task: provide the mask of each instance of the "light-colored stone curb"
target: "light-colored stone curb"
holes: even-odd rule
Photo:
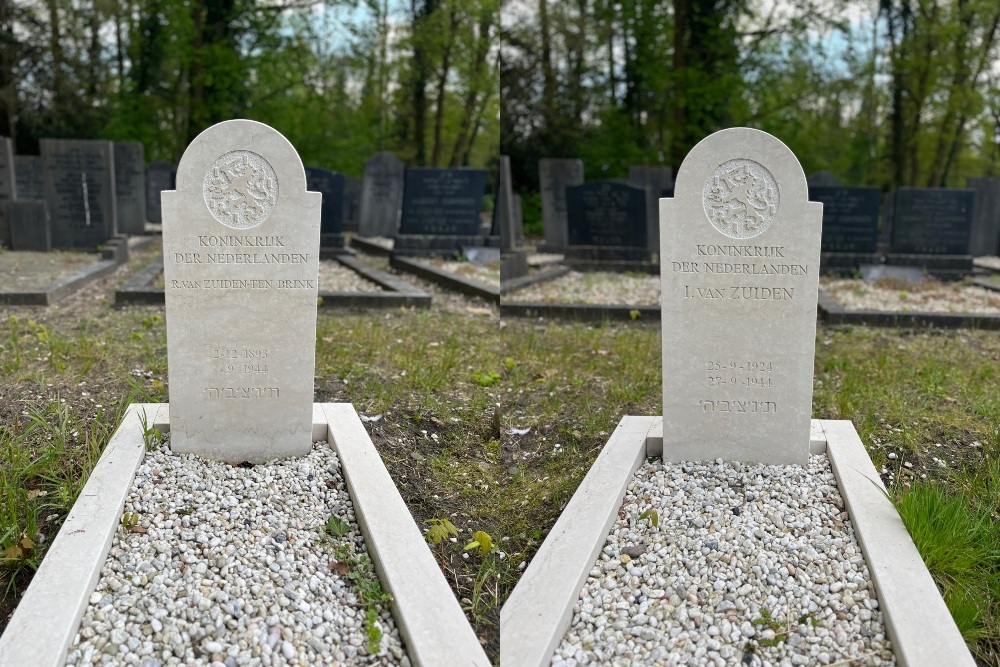
[[[491,664],[380,458],[357,413],[350,404],[313,404],[313,440],[331,442],[338,452],[357,517],[383,588],[394,597],[391,607],[414,667],[487,667]],[[144,458],[143,415],[147,426],[169,431],[169,412],[166,404],[132,404],[127,411],[39,567],[0,640],[0,664],[4,667],[61,667],[111,546],[136,471]]]
[[[646,458],[662,456],[662,417],[624,416],[501,610],[501,667],[546,667],[571,623],[573,607],[619,511],[629,480]],[[810,454],[827,453],[872,577],[899,667],[975,667],[975,662],[885,489],[851,421],[811,420]]]
[[[646,437],[658,418],[626,416],[622,419],[519,581],[501,610],[501,667],[541,667],[548,664],[554,651],[572,621],[572,608],[605,541],[623,501],[627,486],[637,469],[646,459]]]
[[[975,662],[957,628],[933,580],[893,504],[852,423],[846,420],[824,420],[819,423],[827,438],[826,451],[877,590],[889,637],[900,667],[975,667]]]

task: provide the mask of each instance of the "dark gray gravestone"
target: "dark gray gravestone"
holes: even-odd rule
[[[878,234],[878,220],[881,197],[881,192],[879,188],[809,186],[809,200],[823,203],[822,253],[875,253]]]
[[[10,247],[11,243],[10,230],[7,217],[6,203],[17,198],[17,189],[12,142],[7,138],[0,138],[0,245]]]
[[[830,172],[825,170],[815,172],[809,176],[807,183],[811,187],[815,186],[820,187],[835,187],[840,186],[839,180]]]
[[[344,231],[356,232],[359,230],[360,208],[360,202],[362,183],[361,178],[345,177],[344,181],[343,202],[343,225]]]
[[[894,253],[938,255],[968,255],[974,203],[975,191],[970,189],[925,188],[902,187],[896,190],[890,252]]]
[[[528,258],[527,251],[521,248],[523,229],[518,229],[522,222],[519,218],[519,207],[516,202],[513,191],[509,156],[501,155],[500,162],[497,197],[494,212],[494,230],[499,232],[501,248],[501,280],[520,277],[528,273]]]
[[[165,190],[171,191],[176,189],[176,176],[177,170],[176,166],[168,162],[156,161],[147,165],[146,172],[146,205],[147,217],[150,222],[157,224],[162,224],[161,203],[160,193]]]
[[[51,229],[47,205],[44,201],[15,200],[7,202],[7,216],[10,227],[10,245],[12,250],[19,251],[51,251],[52,247]]]
[[[486,177],[486,170],[471,169],[408,168],[405,173],[405,182],[400,229],[401,234],[466,235],[470,236],[479,235],[479,222]]]
[[[394,253],[403,256],[427,255],[450,256],[462,251],[463,248],[482,246],[485,241],[480,229],[482,203],[487,171],[475,169],[408,168],[405,174],[405,184],[400,229],[395,239]]]
[[[115,185],[118,225],[118,233],[130,235],[145,235],[146,211],[146,182],[144,170],[145,163],[143,143],[138,142],[114,142]]]
[[[568,221],[566,207],[566,188],[584,184],[584,165],[580,159],[560,159],[547,158],[539,160],[539,179],[545,244],[542,248],[548,252],[563,253],[568,245]]]
[[[640,248],[644,250],[649,247],[646,232],[646,189],[618,182],[604,181],[595,181],[565,189],[569,227],[568,246],[595,246],[609,248]]]
[[[403,197],[405,164],[389,152],[380,152],[366,162],[363,173],[361,192],[359,227],[359,235],[365,237],[393,237],[397,233]]]
[[[659,253],[659,208],[658,201],[664,190],[673,189],[673,174],[671,166],[651,165],[633,165],[629,167],[628,178],[629,184],[645,188],[647,195],[646,207],[647,217],[647,236],[648,246],[652,252]]]
[[[975,190],[975,209],[970,241],[970,254],[974,256],[987,256],[1000,255],[1000,177],[967,178],[967,186]]]
[[[321,238],[325,235],[343,234],[343,208],[344,176],[325,169],[314,167],[305,167],[307,188],[310,191],[323,193],[323,199],[321,217]],[[321,240],[321,247],[326,245]]]
[[[52,225],[52,244],[54,248],[97,248],[117,233],[114,159],[112,141],[41,139],[40,144],[45,186],[45,200],[48,204]]]
[[[44,200],[44,182],[41,157],[32,155],[14,155],[14,161],[18,200]]]

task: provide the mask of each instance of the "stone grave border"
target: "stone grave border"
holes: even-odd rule
[[[368,254],[386,257],[391,257],[393,250],[375,242],[371,241],[364,237],[353,235],[350,239],[349,244],[351,247]]]
[[[573,607],[614,523],[635,470],[650,457],[662,456],[663,432],[662,417],[625,416],[618,425],[501,609],[501,667],[546,667],[573,620]],[[870,571],[899,667],[974,667],[975,663],[928,571],[886,491],[852,423],[845,420],[811,420],[810,454],[826,453]]]
[[[469,296],[478,297],[499,306],[501,290],[475,280],[464,278],[432,266],[425,265],[410,257],[402,257],[393,253],[390,257],[389,265],[397,270],[415,275],[447,288]]]
[[[152,242],[153,237],[141,237],[129,242],[124,236],[110,239],[105,243],[99,260],[82,268],[76,272],[53,282],[36,291],[14,292],[0,292],[0,305],[16,305],[47,306],[52,305],[97,279],[112,273],[119,267],[127,263],[129,251],[139,249]]]
[[[923,312],[885,311],[862,311],[846,310],[824,291],[819,289],[817,308],[820,319],[827,324],[851,324],[903,328],[921,328],[925,327],[985,329],[994,330],[1000,329],[1000,316],[980,314]],[[991,287],[972,281],[982,287]]]
[[[556,265],[551,267],[537,272],[516,278],[512,278],[501,281],[500,295],[502,296],[537,283],[549,282],[565,275],[571,271],[571,267],[563,265]]]
[[[370,267],[350,255],[336,255],[326,259],[334,260],[388,291],[384,292],[319,292],[318,296],[322,299],[320,307],[333,308],[390,308],[407,307],[430,308],[432,297],[422,290],[385,272]],[[161,255],[131,277],[115,291],[115,305],[161,305],[165,303],[164,290],[149,287],[163,273],[163,259]]]
[[[383,588],[393,597],[391,607],[411,661],[417,667],[461,666],[490,667],[486,655],[381,459],[352,404],[345,403],[313,403],[312,440],[330,442],[338,454],[355,513]],[[39,567],[0,640],[0,663],[8,667],[62,667],[109,551],[135,474],[145,455],[143,423],[169,432],[168,404],[131,404]],[[24,641],[25,638],[46,638],[42,641]]]

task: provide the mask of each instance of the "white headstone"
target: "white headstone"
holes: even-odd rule
[[[719,131],[700,142],[685,159],[678,172],[674,199],[660,199],[663,357],[663,459],[673,461],[724,459],[779,464],[808,463],[822,213],[822,204],[807,201],[806,179],[797,158],[783,143],[764,132],[744,127]]]
[[[307,191],[303,165],[293,146],[281,134],[266,125],[248,120],[233,120],[217,124],[201,133],[187,148],[178,167],[176,191],[162,191],[164,266],[172,450],[232,462],[259,462],[309,453],[311,445],[321,194]]]

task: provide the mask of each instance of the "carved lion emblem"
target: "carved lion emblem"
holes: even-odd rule
[[[749,159],[735,159],[724,163],[717,168],[706,182],[703,192],[704,209],[713,227],[728,237],[736,239],[750,239],[762,233],[770,226],[778,209],[779,197],[776,181],[770,172],[762,165]]]
[[[255,227],[264,222],[273,210],[277,202],[278,184],[275,172],[269,163],[258,154],[248,151],[230,151],[216,160],[206,175],[204,181],[204,196],[206,204],[215,219],[226,226],[235,229],[247,229]]]

